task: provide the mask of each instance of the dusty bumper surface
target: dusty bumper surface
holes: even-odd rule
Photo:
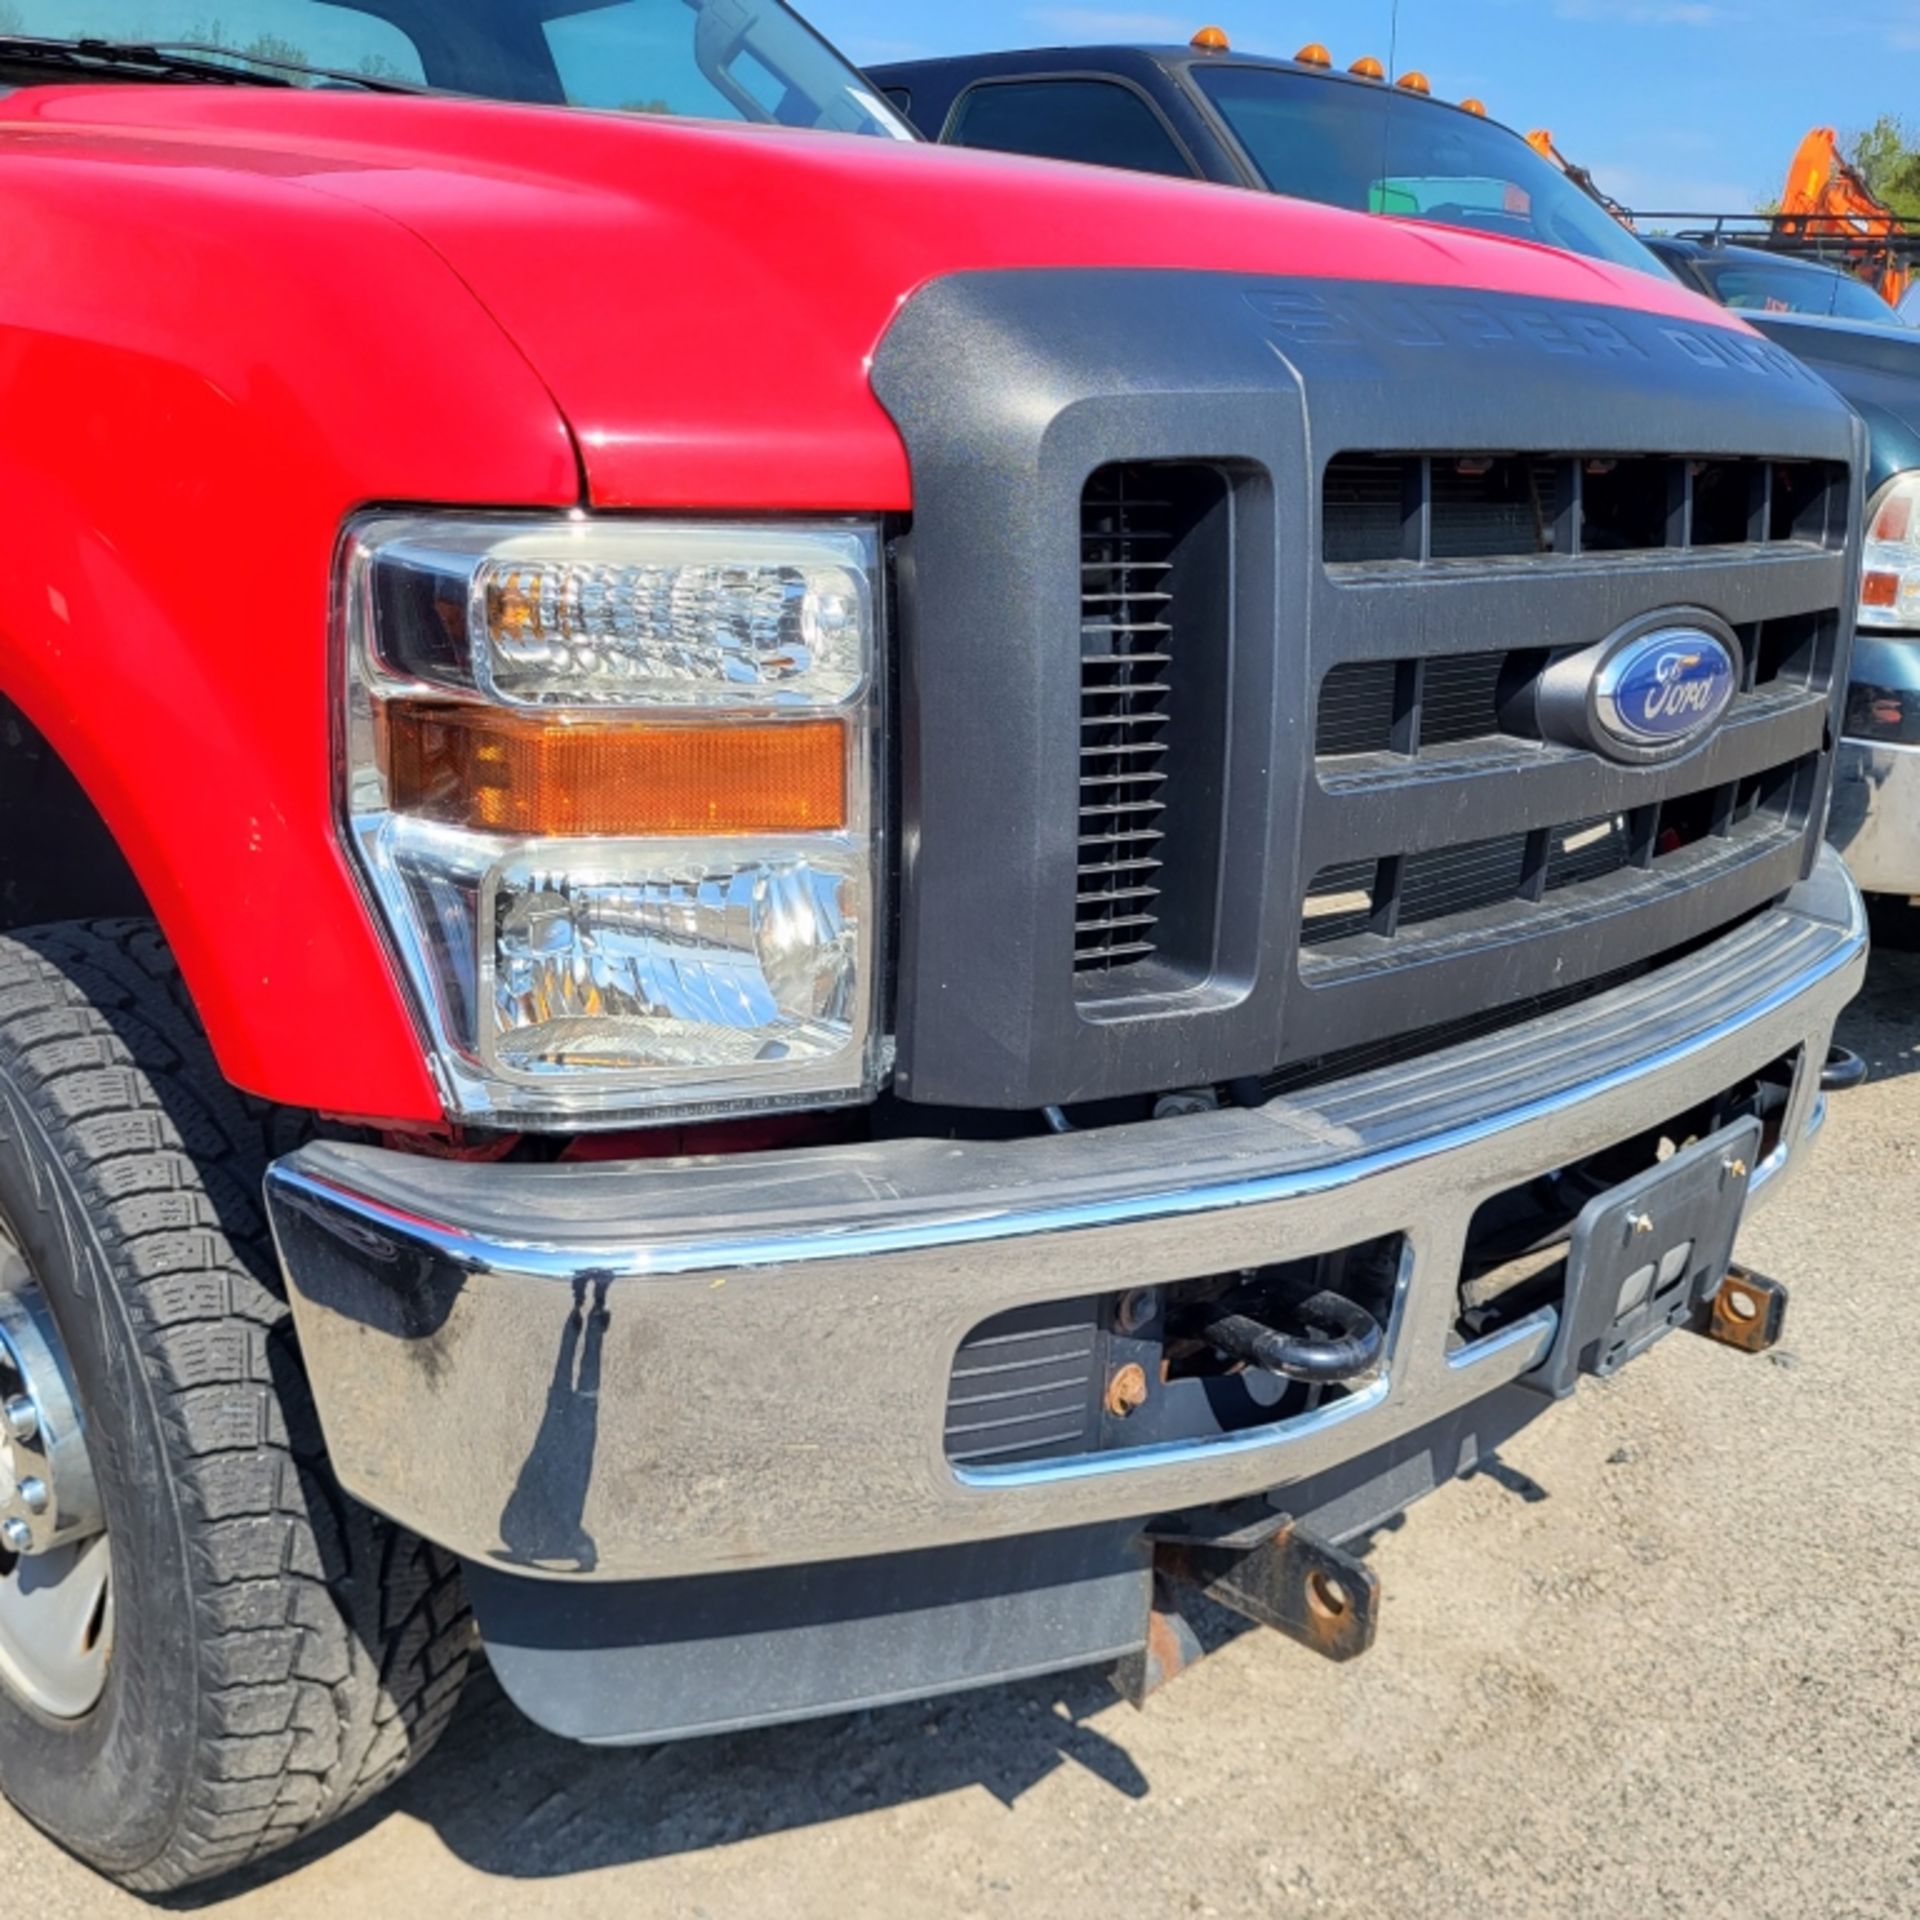
[[[1831,836],[1843,852],[1860,886],[1868,892],[1920,896],[1920,746],[1843,741],[1836,766]]]
[[[1859,901],[1832,856],[1791,901],[1663,973],[1529,1025],[1265,1108],[1004,1146],[909,1142],[711,1163],[523,1169],[448,1167],[356,1147],[314,1146],[273,1169],[269,1199],[336,1470],[355,1495],[469,1557],[535,1572],[633,1580],[852,1558],[1097,1524],[1286,1486],[1374,1452],[1511,1382],[1542,1359],[1552,1320],[1526,1321],[1462,1366],[1447,1351],[1461,1247],[1474,1209],[1486,1195],[1606,1146],[1804,1046],[1817,1062],[1865,964]],[[1357,1232],[1405,1232],[1411,1253],[1383,1377],[1318,1417],[1223,1440],[962,1476],[946,1461],[941,1431],[948,1373],[959,1342],[985,1319],[1026,1303],[1209,1274],[1343,1246]],[[1799,1142],[1814,1122],[1817,1087],[1803,1074],[1784,1138]]]

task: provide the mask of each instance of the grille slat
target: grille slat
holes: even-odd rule
[[[1322,487],[1322,553],[1329,567],[1442,564],[1522,560],[1553,566],[1572,558],[1803,542],[1833,549],[1845,540],[1845,469],[1832,463],[1754,458],[1704,460],[1677,453],[1631,455],[1458,452],[1423,456],[1346,452],[1328,463]]]
[[[1316,755],[1323,760],[1400,752],[1410,758],[1448,747],[1454,760],[1477,742],[1539,744],[1525,728],[1536,680],[1557,659],[1607,638],[1603,630],[1562,648],[1532,647],[1339,664],[1322,681],[1316,721]],[[1824,661],[1830,661],[1837,646],[1838,616],[1828,614],[1745,624],[1736,628],[1749,678],[1732,711],[1734,717],[1787,688],[1817,689]],[[1395,746],[1399,686],[1417,677],[1420,699],[1407,724],[1408,741]]]
[[[1346,862],[1322,869],[1310,883],[1303,903],[1299,941],[1317,970],[1356,964],[1375,969],[1405,939],[1408,953],[1437,939],[1496,942],[1520,928],[1521,917],[1550,908],[1556,913],[1580,912],[1583,889],[1596,889],[1595,900],[1617,898],[1615,876],[1632,873],[1643,881],[1669,870],[1701,872],[1792,841],[1805,831],[1804,803],[1819,756],[1813,756],[1782,764],[1747,779],[1676,795],[1635,815],[1620,813],[1593,817],[1542,830],[1543,870],[1534,871],[1534,833],[1518,833],[1377,861]],[[1474,917],[1495,908],[1507,909],[1491,926]],[[1352,941],[1345,955],[1319,951]]]

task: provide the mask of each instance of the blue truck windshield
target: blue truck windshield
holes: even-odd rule
[[[1194,78],[1272,191],[1357,211],[1395,215],[1543,244],[1661,275],[1659,262],[1605,210],[1516,135],[1498,125],[1385,87],[1373,88],[1277,69],[1209,63],[1192,68]]]
[[[1898,328],[1903,322],[1880,296],[1862,282],[1836,270],[1784,262],[1730,264],[1702,258],[1696,267],[1722,304],[1737,310],[1804,314],[1869,322]]]

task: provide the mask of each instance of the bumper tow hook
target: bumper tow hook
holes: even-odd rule
[[[1308,1330],[1303,1334],[1277,1330],[1227,1304],[1197,1330],[1204,1339],[1228,1357],[1292,1380],[1318,1385],[1347,1384],[1376,1372],[1384,1351],[1386,1332],[1377,1318],[1354,1301],[1329,1291],[1316,1294],[1301,1304],[1293,1315]]]
[[[1378,1575],[1362,1561],[1277,1512],[1251,1524],[1213,1537],[1189,1531],[1177,1521],[1147,1530],[1154,1553],[1154,1596],[1144,1646],[1114,1670],[1113,1681],[1122,1696],[1138,1707],[1207,1651],[1186,1609],[1194,1594],[1289,1638],[1337,1663],[1352,1660],[1369,1649],[1376,1638],[1381,1589]]]
[[[1831,1048],[1820,1077],[1820,1090],[1828,1093],[1852,1091],[1865,1083],[1869,1074],[1868,1064],[1862,1056],[1853,1050],[1837,1045]]]
[[[1702,1302],[1690,1324],[1691,1330],[1740,1351],[1757,1354],[1772,1350],[1782,1337],[1790,1295],[1784,1284],[1753,1270],[1736,1266],[1730,1269],[1717,1291]]]

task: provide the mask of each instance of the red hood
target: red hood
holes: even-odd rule
[[[1157,267],[1349,279],[1488,291],[1646,311],[1744,332],[1731,316],[1669,281],[1537,247],[1376,219],[1252,192],[878,140],[446,100],[226,89],[96,87],[20,91],[0,106],[0,143],[56,144],[64,157],[190,168],[217,194],[222,180],[285,183],[292,213],[306,190],[349,199],[403,223],[439,254],[493,314],[544,381],[574,432],[593,501],[603,505],[875,511],[911,504],[904,450],[867,384],[867,361],[900,304],[931,279],[958,271],[1045,266]]]

